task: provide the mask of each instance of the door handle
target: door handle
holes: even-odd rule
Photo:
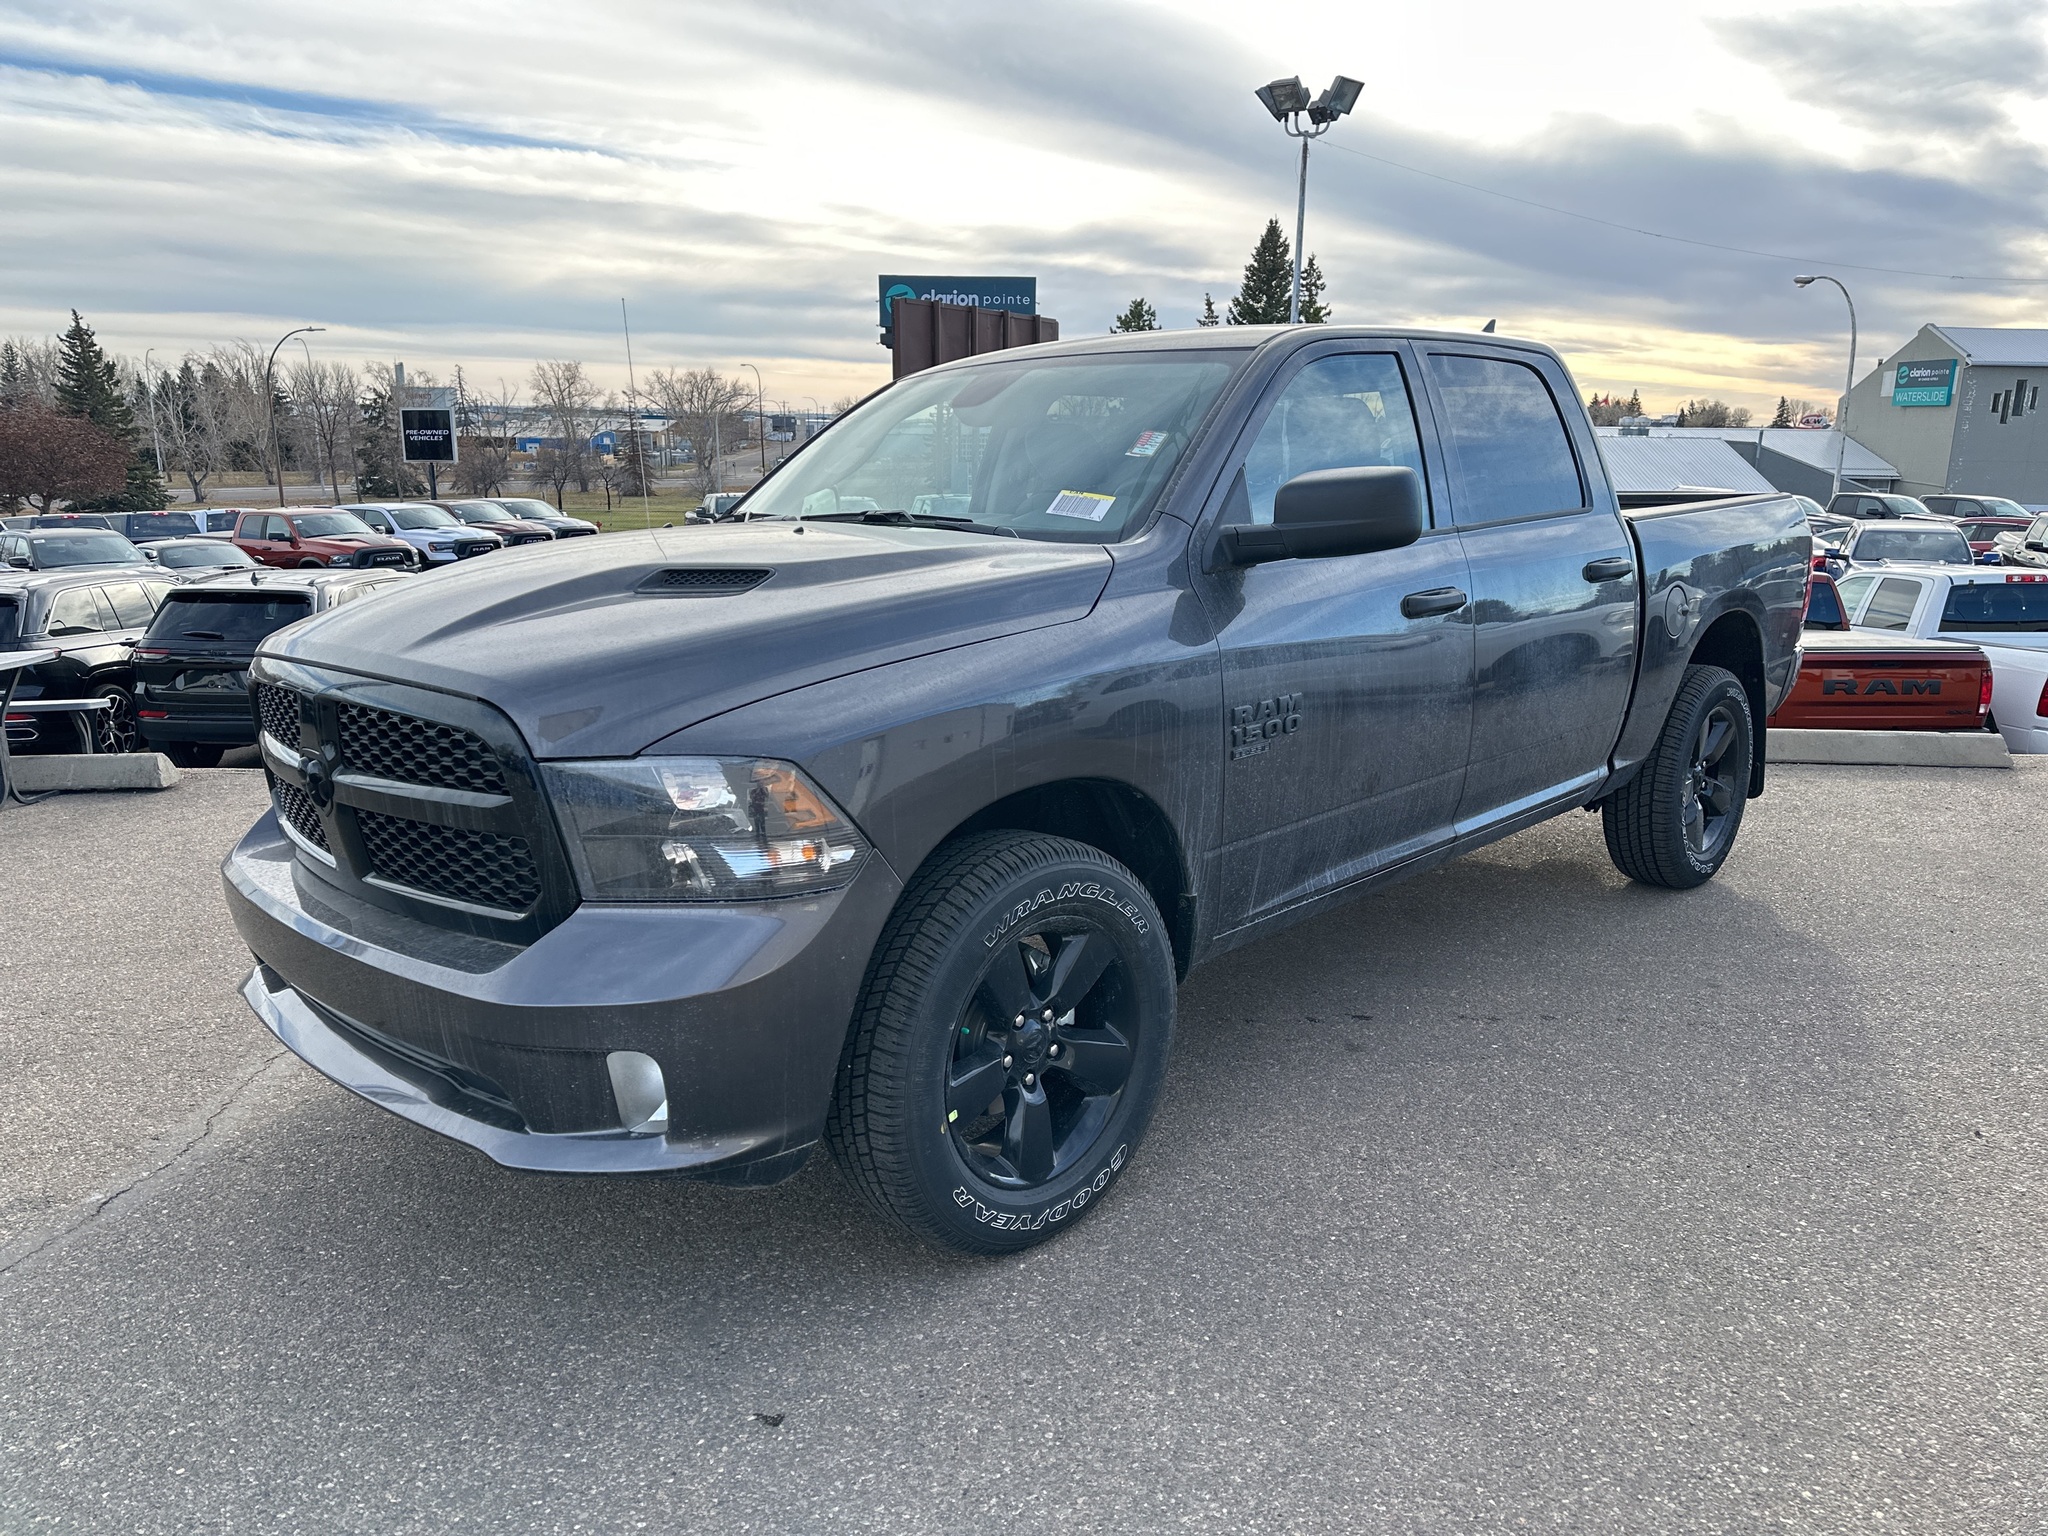
[[[1405,618],[1416,619],[1456,612],[1464,607],[1469,599],[1463,590],[1452,587],[1445,587],[1408,594],[1401,599],[1400,610]]]
[[[1606,557],[1589,562],[1582,568],[1582,576],[1587,582],[1602,583],[1620,579],[1633,573],[1635,568],[1633,560],[1627,557]]]

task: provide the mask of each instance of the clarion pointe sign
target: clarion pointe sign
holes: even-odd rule
[[[1955,359],[1904,361],[1897,364],[1890,394],[1895,407],[1946,407],[1951,404],[1958,363]]]
[[[910,298],[1032,315],[1037,312],[1036,278],[1027,276],[932,276],[885,274],[878,277],[879,322],[884,332],[882,343],[890,346],[893,327],[892,306],[897,298]]]

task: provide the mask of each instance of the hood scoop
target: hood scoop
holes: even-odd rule
[[[749,591],[767,580],[773,572],[769,569],[734,567],[700,567],[696,568],[671,568],[655,571],[641,581],[635,590],[642,594],[689,597],[713,597],[737,595]]]

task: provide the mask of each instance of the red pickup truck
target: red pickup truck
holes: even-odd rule
[[[1802,660],[1792,689],[1770,719],[1770,727],[1881,730],[1980,730],[1986,727],[1992,696],[1992,675],[1988,656],[1976,645],[1851,629],[1833,580],[1816,572],[1812,579],[1802,640]]]
[[[328,567],[411,567],[416,557],[410,544],[378,534],[353,513],[330,508],[297,508],[272,512],[243,512],[238,519],[231,541],[262,565],[287,568]]]

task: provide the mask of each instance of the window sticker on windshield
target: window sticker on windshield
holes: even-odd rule
[[[1046,509],[1046,514],[1098,522],[1102,521],[1117,497],[1096,493],[1062,490]]]
[[[1162,431],[1147,431],[1140,434],[1134,444],[1126,453],[1127,457],[1153,457],[1167,440],[1168,434]]]

